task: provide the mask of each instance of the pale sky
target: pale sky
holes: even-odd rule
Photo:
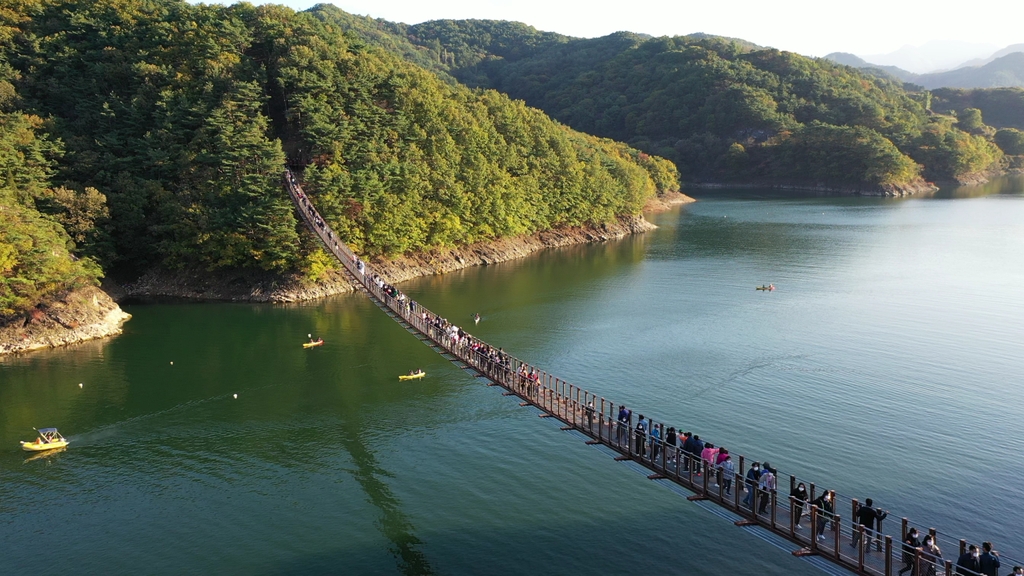
[[[865,55],[892,52],[905,45],[920,45],[932,40],[956,40],[1002,47],[1024,41],[1024,3],[1019,0],[976,0],[948,5],[920,0],[864,0],[840,2],[825,0],[726,0],[695,2],[691,0],[648,0],[644,1],[570,0],[331,0],[346,12],[412,24],[429,20],[478,18],[522,21],[540,30],[580,37],[596,37],[623,30],[654,35],[680,35],[701,32],[744,39],[759,44],[812,56],[821,56],[838,51]],[[321,2],[314,0],[280,0],[273,2],[301,10]],[[256,5],[268,2],[249,0]]]

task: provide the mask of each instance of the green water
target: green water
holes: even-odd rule
[[[631,469],[442,360],[359,295],[300,305],[127,305],[134,317],[119,338],[0,360],[0,574],[364,574],[568,573],[821,574],[820,570],[679,496]],[[527,259],[408,282],[402,289],[458,323],[483,315],[472,333],[591,390],[778,467],[966,538],[992,540],[1007,553],[1022,557],[1024,538],[1020,533],[1024,398],[1018,383],[1024,368],[1024,266],[1024,181],[1005,178],[986,190],[959,191],[926,200],[768,198],[749,193],[718,196],[654,218],[658,231],[618,242],[548,251]],[[27,461],[16,441],[31,438],[32,427],[57,426],[73,441],[67,452]],[[398,382],[396,376],[418,367],[429,373],[422,381]],[[323,337],[328,345],[311,351],[300,348],[308,333]],[[752,290],[773,281],[779,289],[770,295]]]

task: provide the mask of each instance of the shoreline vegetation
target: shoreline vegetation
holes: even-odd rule
[[[900,196],[934,191],[933,181],[984,181],[984,175],[1024,166],[1024,131],[1006,123],[1021,100],[1017,92],[955,94],[933,95],[847,67],[726,38],[702,35],[656,38],[622,32],[598,39],[569,38],[513,22],[441,20],[410,26],[355,16],[325,4],[300,12],[272,4],[197,5],[181,0],[125,0],[112,7],[89,0],[24,0],[0,19],[0,327],[38,320],[48,307],[101,282],[117,298],[168,297],[275,302],[317,298],[349,289],[320,245],[305,233],[280,185],[284,165],[301,174],[303,188],[341,239],[365,258],[388,268],[395,280],[516,258],[545,247],[604,240],[643,230],[643,210],[666,209],[682,180],[695,188],[763,186],[828,194]],[[110,278],[133,280],[118,287]]]
[[[123,323],[132,317],[118,306],[117,301],[168,299],[273,303],[290,303],[313,300],[354,291],[354,285],[335,267],[316,282],[310,282],[300,274],[278,274],[253,270],[187,271],[153,270],[132,281],[121,284],[108,280],[99,288],[91,287],[75,290],[19,319],[0,327],[0,356],[70,345],[93,339],[120,335]],[[514,238],[507,238],[448,249],[434,249],[392,258],[377,257],[370,260],[371,264],[399,282],[430,275],[447,273],[474,266],[489,265],[529,256],[544,249],[608,241],[646,232],[657,228],[641,216],[631,216],[606,224],[557,228]],[[676,191],[650,200],[645,208],[646,213],[663,212],[695,200]]]

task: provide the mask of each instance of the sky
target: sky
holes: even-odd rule
[[[993,46],[997,49],[1014,43],[1024,43],[1024,3],[1019,0],[982,0],[953,4],[947,9],[940,3],[929,4],[918,0],[865,0],[841,2],[826,0],[666,0],[623,1],[589,0],[329,0],[347,12],[411,24],[438,19],[498,19],[524,22],[540,30],[580,37],[596,37],[623,30],[654,35],[681,35],[700,32],[744,39],[758,44],[811,56],[823,56],[832,52],[849,52],[860,55],[885,54],[907,45],[918,46],[934,40],[955,40]],[[328,0],[275,0],[275,4],[284,4],[300,10]],[[267,3],[260,0],[248,0],[255,4]]]

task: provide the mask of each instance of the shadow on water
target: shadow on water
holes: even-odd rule
[[[359,431],[364,422],[354,421],[358,426],[346,425],[345,433],[340,435],[340,442],[351,458],[355,468],[352,474],[373,506],[378,509],[381,515],[377,525],[383,536],[391,543],[390,550],[397,560],[399,571],[408,576],[430,575],[434,573],[420,547],[422,543],[414,533],[414,526],[402,509],[401,503],[382,478],[390,477],[391,473],[380,466],[374,454],[368,447]]]

